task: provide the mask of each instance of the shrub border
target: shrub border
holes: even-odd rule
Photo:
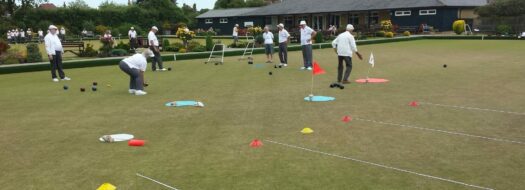
[[[459,40],[480,40],[483,36],[412,36],[410,37],[400,37],[388,39],[380,39],[364,40],[356,42],[359,45],[367,45],[376,44],[397,42],[417,40],[425,39],[436,40],[454,39]],[[66,61],[64,63],[64,69],[80,68],[91,67],[104,66],[117,65],[124,57],[113,57],[111,58],[104,58],[88,60]],[[30,64],[21,64],[0,66],[0,75],[5,74],[40,71],[49,70],[51,66],[47,63],[32,63]],[[194,53],[190,53],[170,55],[163,55],[162,57],[164,61],[174,61],[176,56],[176,60],[182,60],[201,59],[209,57],[210,52],[196,52]],[[518,40],[517,38],[511,37],[485,36],[484,39],[491,40]],[[243,54],[244,50],[234,50],[230,51],[226,51],[224,56],[239,56]],[[323,43],[319,44],[314,44],[312,48],[316,49],[331,48],[331,43]],[[288,48],[289,51],[301,51],[301,45],[293,45]],[[262,48],[255,48],[253,54],[264,54],[264,49]],[[275,47],[276,51],[279,47]]]

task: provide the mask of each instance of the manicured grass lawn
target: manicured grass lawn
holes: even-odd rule
[[[0,167],[2,171],[0,182],[1,189],[95,189],[104,182],[110,182],[120,189],[143,190],[167,189],[134,175],[138,172],[180,189],[357,189],[470,189],[465,186],[275,144],[270,140],[385,165],[489,188],[514,190],[525,189],[525,144],[511,143],[404,127],[385,125],[355,119],[347,124],[340,121],[344,115],[360,118],[510,140],[525,142],[525,115],[512,114],[425,105],[414,107],[407,106],[410,101],[418,101],[520,112],[525,112],[525,53],[525,43],[518,41],[419,40],[415,41],[359,46],[360,52],[367,56],[373,51],[377,63],[370,76],[391,80],[385,84],[349,84],[345,90],[327,88],[336,76],[336,57],[331,49],[314,50],[314,57],[328,73],[315,77],[315,94],[337,97],[336,101],[323,103],[307,103],[302,99],[309,94],[311,75],[298,69],[302,61],[300,52],[291,52],[289,68],[276,70],[269,64],[262,68],[251,66],[235,57],[227,57],[224,66],[205,65],[202,60],[165,63],[175,71],[167,72],[147,72],[146,77],[150,85],[147,96],[138,97],[127,94],[128,78],[115,66],[65,70],[73,80],[69,82],[52,83],[49,72],[41,72],[1,75],[0,113],[2,117],[0,133]],[[107,144],[98,142],[100,136],[115,133],[129,133],[148,141],[144,147],[128,147],[126,143]],[[191,99],[204,101],[206,108],[164,108],[164,102]],[[368,67],[366,61],[354,61],[353,79],[365,77]],[[77,89],[84,87],[89,89],[93,81],[99,82],[99,92],[81,92]],[[265,146],[257,149],[250,148],[248,143],[255,138],[262,139]],[[304,127],[311,127],[315,132],[309,135],[298,133]],[[256,63],[264,63],[264,55],[256,55]],[[61,90],[64,84],[69,85],[70,91]]]

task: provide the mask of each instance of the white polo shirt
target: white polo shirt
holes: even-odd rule
[[[128,35],[130,38],[137,38],[137,32],[134,30],[129,30]]]
[[[264,34],[263,32],[264,44],[273,44],[273,42],[274,36],[272,32],[265,32]]]
[[[314,31],[313,29],[308,26],[304,26],[306,27],[303,30],[302,28],[300,29],[301,37],[301,45],[308,45],[312,44],[312,41],[307,42],[312,38],[311,36]]]
[[[41,30],[39,30],[38,33],[39,36],[43,36],[43,31]]]
[[[237,27],[235,27],[233,28],[233,32],[232,36],[236,37],[237,35],[238,37],[238,31]]]
[[[352,57],[353,53],[358,51],[357,48],[354,36],[349,32],[347,31],[343,33],[337,36],[337,37],[332,43],[333,48],[337,48],[337,54],[340,56],[347,56]]]
[[[145,56],[141,54],[136,54],[134,55],[124,59],[123,60],[129,67],[134,69],[138,69],[142,71],[146,71],[147,67],[147,60]]]
[[[279,31],[279,43],[282,43],[287,41],[290,36],[289,32],[285,29],[281,29],[283,30]]]
[[[60,40],[58,36],[50,33],[49,33],[44,37],[46,51],[48,55],[55,55],[56,53],[56,51],[63,51],[63,48]]]
[[[153,44],[149,44],[155,46],[159,46],[159,42],[154,32],[152,31],[150,31],[148,35],[148,42],[154,41],[153,42]]]

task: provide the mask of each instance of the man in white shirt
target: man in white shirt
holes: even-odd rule
[[[237,44],[239,38],[238,35],[239,25],[237,24],[235,24],[235,27],[233,29],[233,33],[232,35],[234,40],[234,44]]]
[[[62,45],[62,44],[57,34],[58,29],[55,25],[50,25],[49,28],[49,32],[44,39],[46,51],[51,64],[51,72],[53,80],[53,82],[57,82],[59,81],[56,74],[56,70],[58,70],[59,76],[61,80],[67,80],[65,81],[71,80],[70,78],[66,77],[64,71],[63,73],[62,64],[62,55],[64,51]]]
[[[26,37],[25,32],[22,28],[20,31],[20,43],[25,43],[26,41]]]
[[[39,42],[43,42],[44,40],[44,34],[42,29],[39,29],[38,32]]]
[[[27,37],[27,39],[30,43],[32,40],[32,36],[33,34],[31,29],[29,28],[28,28],[26,33]]]
[[[135,27],[131,27],[129,31],[128,30],[128,35],[130,42],[130,46],[131,50],[136,50],[137,46],[137,33],[134,28]]]
[[[352,56],[354,52],[361,61],[362,57],[357,48],[355,38],[351,33],[354,29],[353,25],[348,24],[346,29],[347,31],[338,35],[336,39],[332,43],[333,48],[338,56],[338,61],[339,61],[337,81],[339,83],[347,84],[351,83],[348,80],[352,70]],[[344,68],[343,63],[343,59],[346,63],[346,71],[343,78],[343,72]]]
[[[59,36],[63,42],[64,41],[66,40],[66,31],[64,27],[63,26],[60,30],[60,34]]]
[[[265,51],[267,58],[267,62],[265,63],[273,63],[273,50],[274,36],[272,32],[271,31],[270,32],[268,27],[265,27],[264,30],[263,37],[264,41]]]
[[[300,69],[305,70],[303,69],[312,70],[313,55],[312,54],[312,38],[313,40],[317,33],[312,28],[308,27],[306,21],[302,20],[300,23],[301,43],[303,56],[304,64],[304,66]]]
[[[141,54],[136,54],[130,57],[123,59],[119,64],[120,69],[124,72],[130,76],[129,91],[127,91],[131,94],[138,95],[144,95],[148,94],[144,91],[144,83],[145,85],[144,77],[144,73],[147,68],[147,58],[153,56],[153,52],[147,49]]]
[[[282,24],[277,25],[277,26],[279,30],[279,53],[280,65],[286,67],[288,62],[288,52],[287,47],[290,36],[290,35],[286,29],[284,29],[284,24],[280,23]]]
[[[12,43],[11,38],[11,32],[12,31],[8,30],[7,33],[6,37],[7,35],[7,41],[8,43]]]
[[[15,41],[15,43],[20,43],[20,36],[19,29],[16,29],[14,33]]]
[[[158,32],[158,28],[155,26],[153,26],[150,31],[148,35],[148,39],[149,45],[150,50],[154,53],[154,55],[152,63],[152,70],[155,71],[158,69],[156,67],[158,63],[159,69],[161,71],[167,71],[165,70],[167,69],[163,68],[162,59],[161,54],[160,56],[159,42],[155,34],[156,33]]]

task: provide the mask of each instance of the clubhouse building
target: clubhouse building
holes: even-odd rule
[[[289,31],[293,31],[297,30],[300,20],[306,20],[309,26],[316,30],[322,31],[328,29],[330,25],[334,25],[340,28],[348,24],[352,24],[356,27],[356,31],[367,32],[371,32],[379,30],[381,20],[391,20],[395,28],[400,32],[407,30],[414,32],[421,32],[421,27],[425,25],[436,31],[448,31],[452,30],[452,23],[456,20],[461,19],[466,20],[466,22],[475,28],[477,15],[474,13],[475,8],[488,4],[488,0],[282,0],[282,2],[268,5],[263,7],[253,8],[226,9],[212,10],[198,16],[198,27],[205,30],[211,27],[221,35],[230,35],[235,24],[239,24],[241,27],[256,26],[268,26],[274,29],[277,24],[283,23]]]

